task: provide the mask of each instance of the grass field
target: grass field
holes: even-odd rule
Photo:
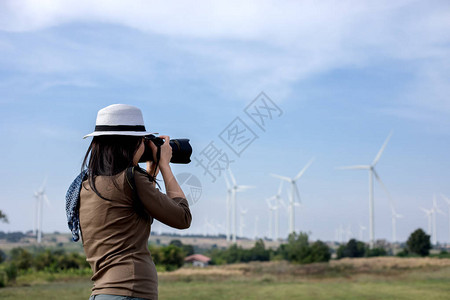
[[[182,268],[174,272],[159,273],[159,299],[352,299],[450,299],[450,259],[426,259],[419,258],[405,259],[384,257],[369,259],[349,259],[331,262],[327,264],[317,264],[300,266],[281,262],[239,264],[216,267],[214,266],[202,269]],[[50,283],[43,279],[19,278],[17,286],[0,289],[0,299],[88,299],[91,283],[87,278],[74,278],[54,277]]]

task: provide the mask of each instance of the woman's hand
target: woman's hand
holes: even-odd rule
[[[144,140],[148,145],[151,149],[153,158],[153,161],[147,161],[147,173],[155,177],[158,175],[159,171],[159,167],[156,166],[156,164],[157,158],[156,160],[157,147],[152,141],[148,140]]]
[[[169,165],[172,155],[172,149],[169,143],[170,141],[170,137],[168,136],[158,136],[163,139],[164,139],[164,144],[160,146],[161,148],[160,158],[159,165],[164,167]],[[152,151],[153,157],[153,161],[148,161],[147,164],[147,171],[150,175],[155,176],[159,173],[159,166],[155,173],[155,171],[157,158],[157,151],[158,149],[156,145],[151,141],[145,141],[150,144],[149,145]]]
[[[161,147],[160,164],[161,165],[169,165],[170,161],[172,157],[172,148],[169,143],[170,141],[170,137],[165,135],[161,135],[160,138],[164,139],[164,143]],[[152,150],[153,152],[153,147]]]

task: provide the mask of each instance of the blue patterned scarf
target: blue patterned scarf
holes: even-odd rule
[[[70,186],[66,194],[66,213],[68,222],[68,226],[72,234],[72,238],[75,242],[79,240],[79,232],[80,228],[79,219],[79,213],[80,193],[82,185],[82,181],[87,178],[87,170],[83,170],[75,179]]]

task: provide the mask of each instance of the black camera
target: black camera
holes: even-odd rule
[[[189,143],[189,139],[172,139],[168,142],[172,149],[172,154],[171,163],[186,164],[190,163],[191,161],[190,157],[192,153],[192,148]],[[153,155],[151,147],[148,145],[147,141],[151,141],[158,147],[164,144],[164,139],[160,138],[153,135],[144,136],[145,140],[145,150],[139,162],[153,161]]]

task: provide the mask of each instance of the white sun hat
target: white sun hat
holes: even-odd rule
[[[98,111],[96,122],[95,131],[83,137],[86,138],[91,136],[112,135],[142,136],[153,134],[158,134],[153,132],[147,132],[145,128],[142,113],[140,109],[134,106],[122,104],[113,104]]]

